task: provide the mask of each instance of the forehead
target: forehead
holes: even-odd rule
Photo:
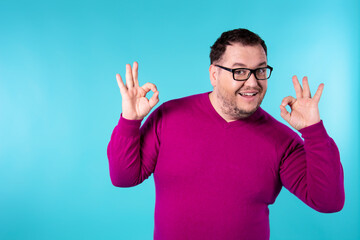
[[[241,64],[245,66],[246,67],[255,67],[264,62],[266,63],[267,61],[266,53],[261,45],[247,46],[245,46],[239,43],[233,43],[232,45],[228,45],[221,59],[223,63],[228,65],[233,65],[235,64],[240,66]]]

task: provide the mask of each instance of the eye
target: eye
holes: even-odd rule
[[[262,74],[266,73],[266,68],[261,68],[257,70],[258,72],[258,73]]]
[[[236,69],[234,73],[239,76],[247,76],[248,72],[248,70],[244,69],[237,69],[237,71]]]
[[[266,68],[259,68],[258,70],[257,68],[256,74],[261,76],[262,75],[266,75],[267,74],[267,70],[269,69]]]

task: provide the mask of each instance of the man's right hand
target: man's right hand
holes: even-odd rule
[[[122,116],[129,120],[139,120],[144,118],[159,101],[159,93],[155,85],[151,83],[146,83],[140,87],[138,80],[138,63],[134,62],[132,70],[130,63],[126,65],[126,84],[125,86],[120,75],[121,74],[116,74],[117,81],[122,97]],[[154,92],[153,96],[150,99],[146,98],[146,95],[150,90]]]

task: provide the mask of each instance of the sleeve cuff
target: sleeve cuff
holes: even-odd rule
[[[321,119],[320,122],[317,123],[304,128],[298,131],[302,134],[302,138],[307,139],[305,138],[323,137],[329,137],[323,124],[323,122]]]
[[[139,135],[139,130],[141,125],[142,119],[140,120],[129,120],[123,117],[121,112],[120,118],[118,124],[118,132],[119,134],[124,136],[133,137]]]

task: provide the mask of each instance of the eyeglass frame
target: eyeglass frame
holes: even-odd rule
[[[268,65],[266,67],[262,67],[254,69],[244,68],[235,68],[233,69],[225,67],[218,65],[215,64],[215,66],[216,66],[227,71],[232,72],[233,75],[233,79],[236,81],[246,81],[250,78],[251,74],[255,74],[254,75],[257,80],[265,80],[269,79],[274,68]],[[249,70],[250,72],[247,78],[242,80],[235,79],[235,71],[242,69]],[[263,68],[267,68],[270,69],[269,77],[268,77],[264,79],[259,79],[256,75],[256,71]]]

